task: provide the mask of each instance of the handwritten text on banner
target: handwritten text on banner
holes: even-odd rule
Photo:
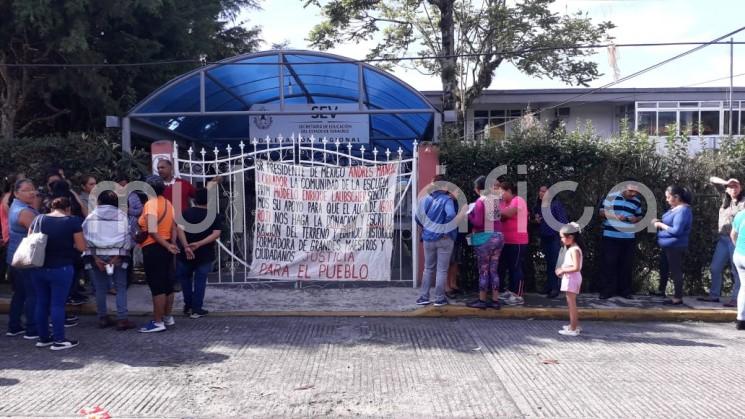
[[[259,278],[297,280],[351,280],[390,281],[390,263],[392,248],[393,224],[398,168],[397,163],[368,166],[334,167],[294,165],[258,160],[256,164],[256,220],[254,230],[253,259],[251,269],[253,275]]]

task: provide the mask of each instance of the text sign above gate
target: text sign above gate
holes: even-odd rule
[[[398,163],[369,166],[356,166],[338,167],[294,165],[256,160],[256,215],[251,275],[256,278],[298,280],[350,280],[389,281],[394,223],[393,223],[398,170]]]
[[[319,140],[325,138],[330,142],[334,142],[338,139],[341,143],[364,144],[369,143],[369,116],[365,114],[339,114],[334,112],[343,111],[359,111],[359,104],[286,104],[284,112],[318,112],[310,115],[294,115],[281,113],[279,104],[258,104],[251,107],[251,111],[268,111],[277,113],[269,115],[251,115],[250,120],[249,136],[257,138],[264,138],[269,137],[273,143],[279,143],[278,138],[283,135],[288,136],[292,133],[306,140],[313,136]],[[292,143],[291,138],[285,137],[283,143]]]

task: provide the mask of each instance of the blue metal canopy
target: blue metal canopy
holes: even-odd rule
[[[250,140],[256,133],[251,127],[251,118],[269,118],[284,115],[308,116],[312,114],[305,105],[337,105],[337,114],[369,119],[369,149],[373,147],[410,150],[413,141],[433,141],[438,112],[419,92],[400,80],[373,66],[335,55],[310,51],[278,50],[233,57],[212,65],[200,68],[176,78],[155,91],[131,110],[127,116],[131,122],[133,131],[152,137],[180,139],[209,145]],[[294,133],[281,133],[287,137]]]

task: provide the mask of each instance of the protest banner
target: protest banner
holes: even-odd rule
[[[260,160],[256,161],[256,209],[251,276],[258,279],[312,280],[389,281],[393,234],[395,201],[399,163],[392,163],[369,166],[306,166]]]

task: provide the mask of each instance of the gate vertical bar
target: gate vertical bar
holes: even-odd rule
[[[229,191],[228,196],[228,206],[226,209],[226,216],[230,216],[230,229],[231,233],[229,238],[230,242],[231,262],[230,261],[231,282],[235,282],[235,252],[234,248],[235,236],[234,238],[235,230],[234,222],[235,218],[235,193],[233,177],[234,173],[232,159],[232,148],[229,144],[226,148],[228,158],[227,161],[228,187]]]
[[[416,222],[416,218],[418,206],[417,198],[418,198],[418,141],[414,139],[412,151],[413,155],[412,160],[411,183],[412,202],[412,235],[412,276],[413,288],[417,288],[418,284],[418,279],[419,242],[419,234]]]
[[[244,270],[243,275],[243,282],[245,282],[247,277],[247,264],[248,258],[247,235],[248,235],[247,218],[246,186],[245,181],[246,172],[245,170],[246,164],[244,151],[245,145],[242,139],[239,145],[240,150],[241,174],[240,179],[242,179],[241,186],[241,194],[243,201],[242,209],[243,223],[243,254],[244,262],[243,266]]]
[[[213,151],[215,160],[214,165],[215,172],[215,176],[220,176],[220,171],[219,167],[218,158],[219,151],[217,147],[214,147]],[[218,248],[217,256],[218,258],[218,283],[222,283],[222,270],[221,257],[222,251]],[[220,214],[220,192],[217,195],[217,213]]]

